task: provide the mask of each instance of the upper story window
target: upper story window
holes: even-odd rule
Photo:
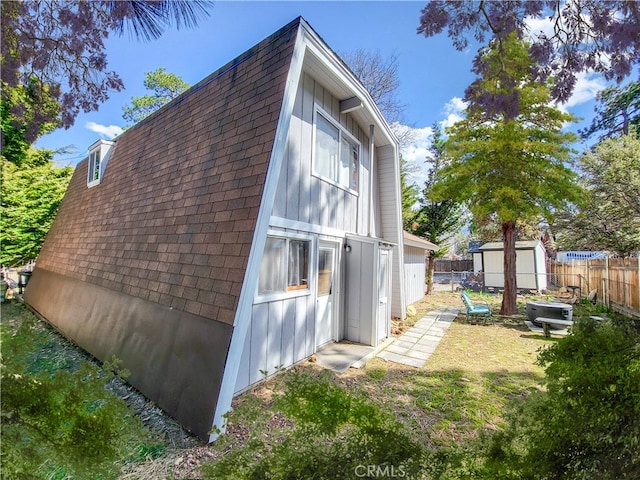
[[[358,185],[360,144],[328,116],[316,109],[315,126],[314,173],[319,176],[347,189],[358,192]]]
[[[309,258],[311,241],[306,239],[289,238],[273,236],[267,236],[264,254],[261,265],[259,281],[258,294],[263,295],[280,294],[294,291],[309,290]]]
[[[88,184],[90,185],[96,182],[99,182],[100,178],[100,149],[91,152],[89,156],[88,175]]]
[[[110,156],[114,142],[113,141],[99,140],[89,148],[89,154],[87,170],[87,186],[90,187],[97,185],[101,182],[107,162]]]

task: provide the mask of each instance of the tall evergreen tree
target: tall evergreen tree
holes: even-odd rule
[[[440,245],[461,227],[461,205],[452,197],[437,199],[432,198],[433,188],[441,179],[442,171],[448,160],[445,155],[445,140],[442,130],[438,124],[434,122],[433,129],[433,138],[429,148],[430,156],[426,161],[429,165],[428,176],[420,201],[420,207],[415,217],[412,230],[414,234],[424,238],[435,244]],[[432,292],[434,265],[433,260],[446,254],[448,248],[443,246],[439,250],[430,252],[430,259],[427,272],[427,288],[428,294]]]
[[[589,138],[597,132],[601,132],[600,139],[621,135],[628,135],[630,131],[631,127],[635,127],[636,134],[640,136],[640,81],[633,81],[622,87],[611,86],[598,93],[596,97],[597,102],[594,108],[596,115],[589,127],[580,132],[583,138]]]
[[[407,178],[408,173],[406,161],[401,156],[400,158],[401,196],[402,213],[403,227],[405,230],[410,231],[414,222],[415,222],[416,212],[414,208],[419,199],[419,188],[413,183],[409,184]]]
[[[580,158],[581,169],[584,173],[585,192],[583,204],[578,208],[560,214],[553,228],[557,235],[557,242],[561,248],[569,250],[607,250],[625,256],[640,250],[640,139],[632,127],[628,135],[605,139]]]
[[[181,77],[175,74],[167,72],[164,68],[161,67],[155,70],[145,73],[144,87],[152,93],[138,97],[133,97],[130,105],[123,106],[123,118],[132,125],[139,122],[154,112],[189,88],[189,84],[184,81]]]
[[[578,189],[575,183],[576,175],[567,165],[572,153],[570,143],[576,140],[576,136],[562,131],[564,124],[573,118],[552,106],[549,86],[534,79],[532,72],[533,62],[528,53],[528,45],[513,33],[500,42],[494,42],[483,53],[476,71],[483,73],[473,83],[468,91],[470,103],[466,118],[447,130],[449,137],[445,146],[445,152],[450,161],[442,170],[440,180],[433,188],[433,197],[437,199],[453,198],[466,203],[476,218],[484,218],[494,213],[501,222],[504,250],[504,291],[501,314],[511,315],[516,313],[516,225],[519,220],[531,220],[541,216],[549,219],[556,208],[565,208],[570,201],[578,199]],[[502,107],[489,112],[483,106],[488,102]]]
[[[4,157],[0,157],[2,164],[0,190],[2,200],[0,208],[0,263],[4,265],[17,266],[36,259],[57,212],[73,172],[72,167],[56,168],[51,160],[53,152],[31,147],[20,165],[7,161]]]

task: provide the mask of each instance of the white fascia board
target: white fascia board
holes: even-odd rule
[[[275,216],[272,216],[270,220],[270,226],[277,228],[281,228],[289,230],[295,230],[319,235],[329,237],[340,238],[344,238],[347,233],[343,230],[333,228],[315,224],[293,220]]]
[[[269,226],[285,152],[288,134],[296,95],[301,75],[304,56],[304,46],[299,26],[288,74],[272,151],[270,157],[263,193],[246,269],[233,325],[232,335],[213,421],[213,426],[223,431],[225,427],[224,415],[230,410],[245,340],[252,317],[252,308]],[[217,438],[216,433],[209,436],[210,443]]]

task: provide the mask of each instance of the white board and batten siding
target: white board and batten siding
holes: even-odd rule
[[[275,200],[272,216],[305,224],[365,235],[367,234],[370,205],[369,178],[369,137],[353,120],[349,115],[339,113],[339,100],[334,97],[307,73],[304,73],[297,92],[287,143],[284,161],[278,185],[278,194]],[[360,144],[360,151],[357,193],[330,183],[313,173],[314,119],[318,109],[339,124],[352,137]]]
[[[254,304],[252,312],[252,320],[246,338],[235,388],[235,393],[239,393],[251,385],[276,372],[279,367],[287,367],[306,358],[315,352],[314,343],[315,321],[314,308],[315,296],[311,294],[277,301]]]
[[[404,250],[404,262],[405,292],[407,305],[414,303],[424,298],[426,286],[426,249],[405,245]]]
[[[518,289],[528,289],[543,290],[547,288],[546,264],[546,254],[541,241],[517,241],[516,246],[516,281]],[[502,243],[496,242],[483,244],[480,248],[482,255],[482,266],[484,273],[484,282],[486,287],[504,288],[504,252]]]
[[[271,227],[281,230],[283,234],[313,234],[312,249],[317,249],[320,238],[341,244],[346,232],[361,231],[366,234],[369,211],[369,139],[363,130],[347,115],[339,114],[339,102],[307,73],[303,73],[296,94],[277,191],[271,217]],[[315,352],[316,290],[313,280],[307,295],[279,299],[266,302],[256,299],[252,308],[252,318],[244,347],[235,389],[238,393],[275,372],[280,367],[286,368],[306,358]],[[353,192],[330,183],[313,174],[313,162],[314,120],[318,109],[338,123],[360,144],[358,193]],[[311,263],[315,263],[315,255],[311,255]],[[315,268],[311,268],[311,276],[315,276]]]
[[[358,241],[350,238],[349,243],[351,250],[347,256],[346,277],[346,283],[349,287],[345,301],[346,327],[346,339],[357,343],[370,344],[373,336],[373,326],[371,319],[376,318],[376,303],[374,297],[376,277],[375,272],[375,243],[371,241]]]
[[[396,187],[398,183],[396,177],[399,177],[399,166],[397,162],[395,149],[391,145],[376,148],[376,163],[380,215],[381,237],[398,246],[394,250],[392,260],[392,277],[398,280],[392,283],[391,302],[391,314],[395,317],[404,319],[406,315],[406,301],[403,294],[404,288],[404,277],[402,269],[404,258],[402,232],[402,221],[399,210],[394,208],[385,208],[385,206],[398,205],[400,193]]]

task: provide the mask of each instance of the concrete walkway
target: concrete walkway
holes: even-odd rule
[[[421,319],[412,327],[377,354],[378,357],[401,364],[422,368],[431,354],[433,353],[452,322],[456,317],[458,313],[458,309],[451,307],[441,307],[438,309],[430,312]]]

